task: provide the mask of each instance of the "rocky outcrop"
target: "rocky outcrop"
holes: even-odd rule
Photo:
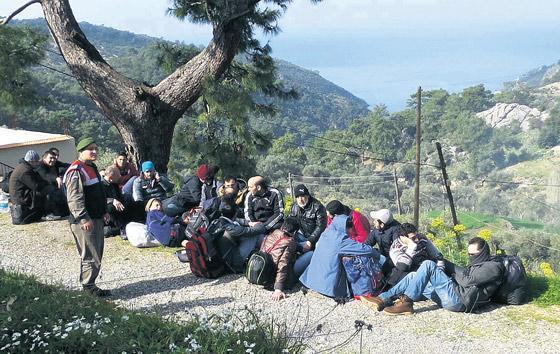
[[[485,111],[477,113],[477,116],[485,120],[487,124],[493,127],[520,127],[523,131],[527,131],[533,127],[539,127],[548,117],[548,113],[539,111],[538,109],[514,103],[509,104],[503,103],[498,103],[493,107]]]

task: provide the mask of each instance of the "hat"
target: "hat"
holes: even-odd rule
[[[95,141],[94,139],[90,137],[86,137],[86,138],[81,139],[76,146],[77,151],[81,152],[81,151],[85,150],[86,147],[94,143],[95,143]]]
[[[28,162],[36,161],[40,161],[40,157],[37,152],[33,150],[28,150],[25,155],[24,160]]]
[[[341,202],[337,200],[333,200],[326,205],[326,210],[332,215],[338,215],[345,214],[346,209],[344,205]]]
[[[205,180],[209,178],[214,178],[214,176],[218,169],[216,166],[214,166],[207,164],[203,164],[199,166],[199,167],[196,174],[199,179],[204,180]]]
[[[305,195],[309,196],[310,195],[309,191],[305,185],[301,184],[295,187],[294,192],[295,197],[303,196]]]
[[[374,211],[371,212],[370,215],[373,220],[379,220],[385,224],[389,223],[393,220],[393,216],[389,209],[381,209],[380,210]]]
[[[155,170],[155,166],[153,162],[151,161],[146,161],[141,164],[142,172],[146,172],[150,171]]]

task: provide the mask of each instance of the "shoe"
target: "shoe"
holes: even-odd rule
[[[384,312],[390,315],[410,315],[414,313],[413,305],[413,301],[409,297],[404,294],[402,294],[393,306],[387,307],[384,310]]]
[[[376,296],[360,296],[360,301],[365,305],[377,311],[382,311],[385,307],[385,303],[380,297]]]
[[[53,221],[61,219],[61,216],[56,215],[52,214],[48,214],[48,215],[42,217],[41,220],[44,221]]]
[[[95,296],[102,297],[108,297],[112,295],[110,290],[101,289],[94,285],[90,287],[86,286],[83,287],[83,290]]]

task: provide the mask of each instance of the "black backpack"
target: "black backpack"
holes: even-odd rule
[[[494,256],[494,260],[503,263],[505,270],[502,283],[496,291],[492,298],[492,301],[504,304],[515,305],[520,305],[526,303],[527,299],[527,276],[525,268],[520,257],[516,256],[507,255],[505,253]]]
[[[253,284],[265,286],[269,286],[273,283],[276,273],[277,266],[274,262],[270,253],[274,250],[280,241],[286,237],[280,237],[268,250],[264,251],[261,250],[253,253],[250,257],[247,264],[245,275],[249,282]]]

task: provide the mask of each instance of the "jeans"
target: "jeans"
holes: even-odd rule
[[[384,302],[389,303],[391,299],[400,295],[404,294],[414,301],[420,300],[425,297],[435,302],[441,307],[447,310],[458,312],[464,311],[465,308],[454,288],[454,284],[451,278],[447,276],[443,270],[437,267],[436,263],[432,261],[424,261],[420,266],[416,272],[412,272],[408,274],[390,290],[379,295]]]
[[[305,270],[309,265],[314,252],[310,250],[304,253],[303,250],[303,246],[306,244],[307,240],[301,232],[297,232],[295,236],[296,240],[298,243],[298,253],[301,253],[297,258],[294,264],[294,274],[297,280],[302,275]]]

